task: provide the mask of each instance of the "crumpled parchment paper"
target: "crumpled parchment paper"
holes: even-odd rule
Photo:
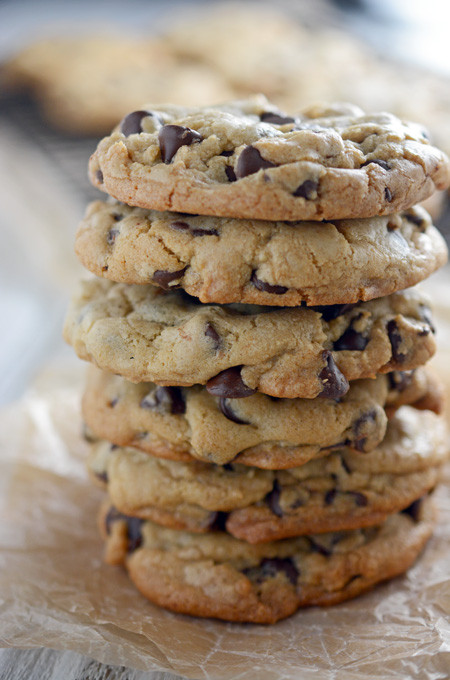
[[[81,438],[80,397],[85,367],[75,361],[50,367],[19,403],[9,406],[0,413],[1,486],[0,561],[0,640],[3,646],[67,648],[106,663],[147,670],[166,670],[193,678],[249,680],[329,678],[351,680],[365,678],[448,678],[450,667],[450,493],[445,481],[439,492],[439,524],[422,557],[407,574],[355,600],[327,609],[309,608],[273,626],[238,625],[177,615],[155,607],[139,595],[122,569],[102,564],[103,544],[96,527],[96,513],[103,494],[89,482],[85,469],[86,446]],[[450,386],[450,335],[449,270],[435,278],[430,290],[436,302],[441,350],[432,363]]]

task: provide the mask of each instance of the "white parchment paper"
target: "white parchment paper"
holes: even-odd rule
[[[103,494],[91,485],[85,471],[86,446],[80,436],[81,424],[79,404],[84,367],[74,361],[50,367],[23,399],[0,412],[1,487],[0,560],[0,642],[3,646],[34,647],[42,646],[77,651],[104,662],[148,670],[167,670],[193,678],[248,680],[330,678],[348,680],[366,678],[448,678],[450,669],[450,493],[445,481],[439,492],[439,525],[424,554],[407,574],[355,600],[327,609],[309,608],[271,627],[230,624],[172,614],[150,604],[134,589],[123,569],[102,564],[102,545],[96,526],[96,513]],[[445,271],[430,285],[439,318],[441,351],[432,363],[450,386],[449,274]]]

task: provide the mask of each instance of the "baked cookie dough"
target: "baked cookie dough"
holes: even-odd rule
[[[430,144],[422,127],[411,123],[405,123],[389,113],[365,113],[357,107],[347,104],[335,104],[312,107],[294,117],[282,113],[261,96],[205,108],[161,107],[150,105],[127,115],[113,133],[100,142],[90,161],[90,177],[93,184],[115,198],[127,204],[151,209],[242,218],[276,220],[312,220],[356,218],[392,214],[410,207],[450,184],[450,164],[445,154]]]
[[[380,526],[350,531],[308,536],[256,545],[234,538],[223,531],[202,535],[163,528],[151,522],[123,515],[107,504],[101,509],[100,526],[106,541],[105,560],[111,564],[124,564],[131,579],[144,596],[154,603],[179,613],[236,621],[260,623],[273,623],[292,614],[300,607],[311,605],[330,605],[353,597],[372,588],[375,584],[403,573],[412,565],[432,534],[436,513],[430,497],[415,501],[404,512],[391,516]]]
[[[390,216],[321,223],[304,222],[291,223],[232,219],[159,212],[129,207],[121,203],[96,201],[90,205],[76,235],[75,250],[82,264],[97,276],[129,284],[155,284],[165,288],[175,285],[204,302],[230,303],[235,302],[282,306],[343,304],[384,296],[417,284],[446,262],[447,249],[444,240],[432,223],[426,211],[418,207]]]
[[[298,466],[313,458],[328,454],[333,448],[345,446],[366,453],[377,446],[385,435],[387,421],[384,406],[390,415],[402,404],[415,404],[441,412],[443,401],[440,384],[423,369],[380,375],[374,380],[353,381],[347,394],[340,399],[278,399],[259,393],[240,399],[226,399],[209,394],[204,387],[163,387],[148,383],[131,383],[118,376],[90,366],[83,398],[83,416],[92,436],[123,446],[131,446],[161,458],[184,461],[197,460],[219,464],[234,462],[269,469],[282,469]]]
[[[342,397],[348,390],[348,381],[394,370],[409,370],[424,364],[436,350],[426,299],[413,289],[357,305],[322,307],[319,311],[302,307],[284,308],[202,304],[178,290],[165,291],[154,286],[135,286],[94,279],[83,283],[67,314],[63,336],[74,348],[79,357],[135,382],[149,381],[168,386],[206,384],[209,392],[219,397],[238,398],[248,396],[256,390],[277,397]]]

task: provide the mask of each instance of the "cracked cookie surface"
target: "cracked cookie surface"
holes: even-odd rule
[[[89,468],[92,475],[107,485],[109,497],[114,506],[124,514],[152,520],[166,527],[202,533],[222,527],[238,538],[254,543],[265,542],[293,536],[364,527],[381,523],[389,515],[402,510],[416,499],[434,488],[439,478],[442,465],[448,458],[447,432],[444,420],[432,413],[404,407],[390,421],[385,439],[376,449],[364,454],[344,448],[289,470],[262,470],[234,463],[220,466],[196,462],[183,463],[159,459],[134,449],[117,447],[103,441],[92,445]]]
[[[90,366],[83,401],[84,420],[94,438],[101,438],[120,446],[131,446],[161,458],[185,461],[196,459],[218,464],[233,462],[269,469],[282,469],[298,466],[313,458],[325,455],[334,447],[345,446],[364,452],[370,451],[381,442],[385,434],[387,421],[384,406],[391,415],[401,404],[414,404],[419,401],[422,407],[441,412],[443,400],[439,383],[423,369],[409,372],[399,372],[351,383],[349,391],[341,399],[278,399],[259,393],[240,399],[221,398],[210,394],[204,387],[159,387],[151,383],[132,383],[120,377]]]
[[[299,607],[311,605],[327,605],[343,601],[371,588],[377,583],[401,574],[411,566],[425,545],[433,530],[435,515],[432,498],[415,501],[405,512],[390,516],[381,526],[350,531],[301,537],[256,545],[252,545],[222,532],[200,535],[160,527],[154,523],[123,515],[107,504],[102,508],[99,519],[101,530],[106,540],[105,560],[111,564],[125,564],[131,579],[144,596],[154,603],[180,613],[237,621],[273,623],[294,613]]]
[[[348,381],[394,370],[409,370],[425,363],[436,349],[426,300],[415,290],[399,292],[386,297],[352,306],[321,307],[319,311],[303,307],[284,308],[202,304],[178,290],[165,291],[154,286],[118,284],[98,279],[82,282],[81,290],[74,298],[66,317],[64,336],[80,357],[134,382],[150,381],[160,385],[181,385],[206,384],[209,392],[219,397],[238,398],[248,396],[256,390],[277,397],[340,397],[348,391]]]
[[[243,220],[159,212],[130,207],[117,202],[96,201],[90,205],[77,231],[75,249],[82,264],[94,274],[118,282],[133,284],[153,283],[167,289],[175,284],[203,302],[229,303],[236,302],[281,306],[296,306],[305,301],[311,305],[324,305],[350,303],[382,296],[415,285],[445,263],[447,250],[443,238],[433,226],[427,212],[418,207],[401,214],[367,219],[329,222],[319,225],[309,222],[290,223]]]
[[[446,188],[450,181],[450,168],[447,156],[429,143],[422,128],[412,123],[404,123],[389,113],[366,114],[358,107],[342,104],[311,108],[294,117],[279,112],[263,96],[206,108],[159,107],[149,106],[129,114],[112,134],[101,141],[90,161],[90,178],[94,185],[126,204],[152,209],[208,215],[275,220],[313,220],[369,217],[399,212],[427,198],[437,189]]]

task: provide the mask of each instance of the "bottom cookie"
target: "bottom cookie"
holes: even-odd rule
[[[330,605],[353,597],[372,588],[376,584],[405,572],[414,562],[432,533],[435,514],[432,499],[428,496],[414,502],[403,512],[390,516],[382,525],[370,528],[301,537],[256,545],[237,539],[224,532],[201,535],[163,528],[149,521],[123,515],[108,503],[101,508],[100,525],[106,541],[106,563],[125,565],[132,580],[141,593],[154,603],[176,612],[231,621],[262,623],[273,623],[292,614],[300,607],[311,605]]]

